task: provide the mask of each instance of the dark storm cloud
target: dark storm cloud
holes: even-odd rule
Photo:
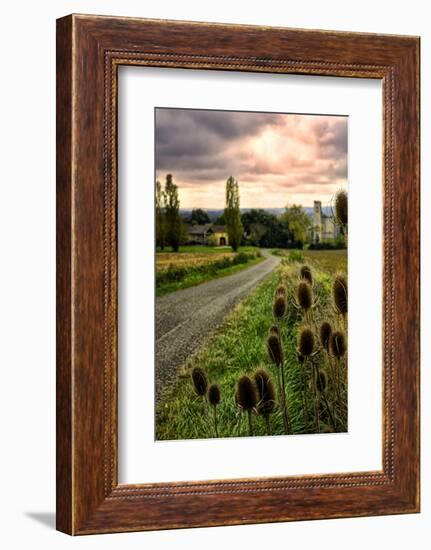
[[[317,134],[319,144],[322,150],[322,152],[338,158],[346,154],[347,152],[347,124],[343,122],[346,119],[339,118],[340,123],[329,125],[327,121],[322,123]]]
[[[235,175],[240,182],[243,205],[252,206],[259,205],[261,200],[283,201],[286,196],[291,202],[293,194],[300,201],[312,193],[328,197],[341,185],[347,185],[347,118],[343,117],[199,110],[157,108],[156,113],[156,176],[163,180],[167,173],[172,173],[179,187],[183,205],[212,206],[223,202],[224,184],[229,175]]]
[[[210,111],[167,109],[156,109],[156,171],[186,172],[191,179],[202,176],[206,173],[212,176],[220,169],[220,174],[226,172],[226,167],[230,167],[232,171],[237,171],[248,152],[244,151],[240,158],[231,158],[228,153],[229,144],[244,138],[259,134],[264,127],[280,125],[280,115],[222,111]]]

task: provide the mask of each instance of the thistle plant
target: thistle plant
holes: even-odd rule
[[[209,418],[207,405],[207,401],[208,379],[206,373],[204,369],[200,367],[193,367],[191,374],[192,384],[196,395],[200,398],[203,410],[205,420],[209,424]]]
[[[207,391],[208,385],[208,380],[205,371],[200,367],[194,367],[191,374],[192,381],[194,389],[197,395],[201,397],[205,397]]]
[[[308,265],[303,265],[300,270],[300,274],[299,275],[300,279],[307,281],[312,287],[313,283],[313,278],[312,274],[311,269]]]
[[[208,390],[208,400],[209,404],[213,407],[213,415],[214,425],[215,437],[218,437],[217,414],[217,407],[221,400],[221,395],[220,388],[218,384],[211,384]]]
[[[304,312],[310,310],[313,304],[313,300],[311,287],[309,283],[305,281],[301,281],[297,287],[296,293],[297,303]]]
[[[323,322],[320,327],[319,334],[320,338],[320,342],[323,348],[323,350],[324,348],[328,354],[329,352],[329,348],[330,340],[332,333],[332,328],[330,323],[328,322]]]
[[[272,325],[269,330],[268,332],[268,336],[273,335],[275,335],[279,337],[280,334],[279,329],[277,325]]]
[[[347,317],[348,305],[348,291],[347,280],[344,275],[340,274],[335,277],[332,290],[333,294],[333,298],[336,311],[343,319],[344,325]]]
[[[242,375],[237,382],[237,388],[235,396],[235,400],[238,407],[240,408],[241,412],[246,412],[248,419],[248,427],[249,435],[253,436],[252,412],[256,410],[256,406],[258,402],[258,394],[255,382],[248,375]]]
[[[272,381],[267,371],[263,369],[258,369],[253,376],[255,382],[258,394],[258,400],[256,409],[258,414],[264,418],[265,422],[267,435],[271,435],[271,424],[270,417],[276,406],[275,391]]]
[[[286,287],[282,284],[280,284],[277,288],[275,293],[275,297],[282,296],[286,297],[287,292],[286,291]]]
[[[308,327],[303,327],[300,331],[298,338],[298,343],[297,356],[302,359],[302,369],[303,403],[304,422],[305,430],[307,430],[308,424],[308,406],[307,387],[308,383],[307,370],[308,363],[310,362],[314,352],[315,340],[313,331]]]
[[[268,354],[271,361],[272,362],[279,367],[284,362],[284,356],[279,334],[272,331],[268,336],[267,343]]]
[[[347,350],[347,344],[345,336],[341,331],[336,331],[331,335],[330,342],[330,347],[332,355],[338,359],[342,358],[345,354]]]
[[[287,305],[286,296],[282,294],[278,294],[274,297],[273,304],[273,315],[275,319],[279,321],[285,317],[287,309]]]
[[[306,322],[310,322],[312,317],[312,311],[317,305],[319,301],[318,298],[313,296],[313,292],[311,284],[307,280],[301,279],[296,288],[295,297],[295,304],[296,308],[302,312],[303,317]]]
[[[313,354],[315,345],[315,340],[313,331],[308,327],[303,327],[299,333],[298,344],[298,352],[306,358],[310,358]]]
[[[332,327],[329,322],[325,321],[320,326],[319,333],[320,343],[324,352],[325,360],[327,364],[329,377],[330,377],[331,389],[335,390],[336,381],[335,380],[335,375],[331,359],[330,350],[331,339],[332,333]]]
[[[252,374],[244,375],[236,382],[235,401],[238,408],[238,433],[245,434],[246,428],[240,428],[248,417],[248,434],[253,435],[254,414],[260,417],[265,433],[269,435],[275,431],[274,411],[281,416],[284,433],[288,434],[296,432],[315,433],[340,429],[344,422],[345,414],[344,403],[339,401],[338,394],[345,395],[345,386],[339,376],[342,371],[340,367],[347,350],[346,334],[347,320],[347,279],[345,274],[336,274],[328,288],[327,279],[310,259],[308,265],[301,262],[297,269],[298,277],[295,281],[294,267],[290,264],[281,265],[278,282],[272,287],[273,293],[269,295],[269,311],[274,320],[268,324],[266,343],[269,362],[265,368],[259,368]],[[296,368],[292,363],[295,359],[294,335],[296,335]],[[301,388],[302,390],[303,422],[301,415]],[[300,319],[303,324],[298,327],[296,319]],[[298,412],[300,426],[296,426]],[[301,314],[296,317],[295,308]]]
[[[335,200],[335,220],[338,225],[342,227],[345,235],[347,238],[348,232],[348,197],[346,191],[340,190],[336,193]]]

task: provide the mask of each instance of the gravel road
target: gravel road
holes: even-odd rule
[[[178,368],[185,363],[188,357],[198,349],[209,333],[219,326],[235,305],[272,271],[281,259],[274,256],[265,250],[261,250],[266,259],[258,264],[240,271],[235,274],[217,279],[192,287],[171,293],[156,299],[156,370],[155,377],[157,402],[162,390],[167,387],[175,381]]]

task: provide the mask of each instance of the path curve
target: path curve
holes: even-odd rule
[[[188,357],[198,349],[210,332],[220,326],[225,318],[239,301],[243,298],[267,276],[276,266],[281,258],[271,255],[268,250],[261,250],[262,254],[266,259],[258,264],[242,270],[237,273],[207,282],[187,289],[179,290],[156,299],[156,367],[155,380],[157,401],[162,390],[174,382],[179,367],[184,364]]]

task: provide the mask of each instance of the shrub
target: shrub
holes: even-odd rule
[[[233,261],[234,265],[246,263],[251,259],[254,255],[247,253],[243,252],[239,252],[235,257]]]
[[[290,250],[287,258],[288,262],[289,263],[300,262],[304,262],[304,258],[302,250],[298,250],[294,249],[296,250]]]

